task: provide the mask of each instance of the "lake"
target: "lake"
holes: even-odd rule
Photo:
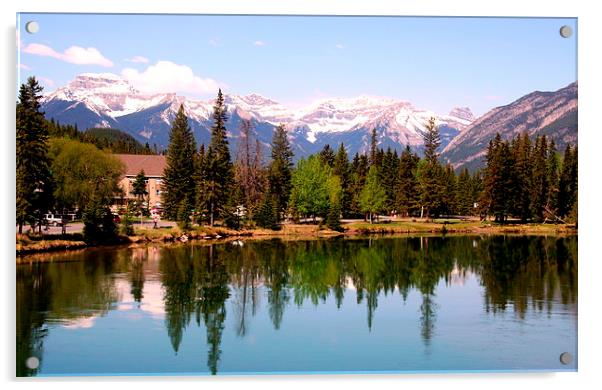
[[[17,376],[94,375],[191,375],[204,374],[392,372],[457,371],[575,371],[577,367],[577,237],[499,236],[396,237],[291,241],[283,240],[241,241],[207,244],[196,243],[140,247],[100,248],[64,254],[45,254],[29,257],[33,262],[17,266],[17,341]],[[563,365],[558,357],[565,351],[573,355],[572,363]],[[33,356],[40,360],[37,369],[28,368],[24,361]],[[53,262],[34,262],[38,256]]]

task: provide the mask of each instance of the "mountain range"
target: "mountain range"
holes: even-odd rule
[[[420,153],[422,146],[422,133],[429,118],[434,116],[441,135],[443,158],[458,167],[464,165],[476,166],[492,134],[499,130],[506,139],[518,131],[528,131],[533,134],[541,132],[556,136],[563,142],[576,142],[576,115],[568,114],[576,110],[576,82],[557,92],[534,92],[506,106],[495,108],[477,120],[468,107],[457,107],[447,114],[439,114],[432,111],[417,108],[407,101],[371,96],[348,98],[321,99],[299,110],[293,110],[275,101],[258,94],[240,95],[224,95],[229,118],[227,126],[231,147],[236,148],[241,120],[248,119],[253,125],[258,139],[268,148],[275,128],[279,124],[285,125],[297,159],[319,151],[328,143],[335,149],[342,142],[350,155],[368,150],[371,130],[376,129],[380,147],[400,150],[408,145]],[[171,93],[147,95],[141,93],[121,77],[108,73],[99,74],[85,73],[77,76],[70,83],[43,97],[42,109],[48,119],[53,118],[60,123],[76,124],[81,129],[108,127],[122,130],[144,143],[166,147],[169,140],[169,129],[179,107],[183,106],[197,142],[206,144],[210,141],[211,116],[214,100],[197,100]]]

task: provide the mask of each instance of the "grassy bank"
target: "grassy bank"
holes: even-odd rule
[[[276,237],[288,240],[325,237],[369,235],[445,234],[449,233],[462,234],[578,234],[575,225],[534,224],[495,224],[490,222],[453,220],[434,220],[428,221],[406,220],[398,220],[372,224],[365,222],[352,222],[344,224],[344,232],[337,232],[318,225],[308,224],[284,224],[280,230],[252,229],[233,230],[228,228],[203,226],[190,229],[185,232],[177,227],[164,227],[157,229],[144,229],[136,228],[132,237],[121,236],[119,241],[126,244],[165,243],[182,241],[182,237],[186,235],[186,240],[218,240],[228,238],[263,238]],[[22,235],[17,235],[16,251],[18,255],[43,252],[61,251],[79,249],[87,247],[81,234],[71,234],[63,236],[45,236],[41,237]]]

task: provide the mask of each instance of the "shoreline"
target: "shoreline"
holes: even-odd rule
[[[573,225],[525,224],[488,225],[474,222],[440,223],[432,222],[416,222],[403,221],[397,222],[376,224],[360,223],[350,223],[343,232],[334,231],[317,225],[283,225],[282,230],[254,229],[235,230],[219,227],[196,227],[187,232],[185,241],[181,240],[183,233],[179,228],[139,229],[134,236],[120,236],[117,242],[101,245],[88,245],[81,239],[81,235],[73,235],[80,240],[53,239],[47,240],[31,240],[17,237],[16,252],[16,263],[29,262],[22,258],[47,253],[70,253],[79,250],[137,245],[183,243],[187,241],[196,242],[225,242],[233,240],[257,240],[272,239],[295,240],[321,239],[338,237],[399,236],[409,236],[484,235],[552,235],[565,236],[578,235],[578,229]]]

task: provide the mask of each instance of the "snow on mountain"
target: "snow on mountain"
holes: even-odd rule
[[[228,131],[233,141],[237,138],[240,119],[247,119],[252,121],[262,142],[269,144],[273,128],[279,124],[285,124],[294,147],[303,155],[318,151],[327,142],[333,144],[343,142],[347,145],[354,145],[348,152],[353,153],[366,149],[371,129],[376,129],[383,145],[389,145],[398,149],[410,145],[419,149],[422,142],[421,135],[429,118],[434,116],[441,131],[443,147],[474,120],[471,110],[465,107],[453,109],[448,115],[439,115],[431,111],[415,108],[410,102],[365,95],[353,98],[321,99],[300,110],[294,111],[275,101],[255,93],[247,95],[225,95],[225,101],[230,119]],[[108,73],[95,74],[85,73],[77,76],[73,81],[44,97],[43,106],[48,118],[53,117],[63,123],[77,123],[80,129],[101,126],[118,128],[133,135],[143,142],[151,142],[163,146],[167,145],[170,124],[182,104],[198,142],[208,142],[214,100],[198,100],[167,93],[147,95],[141,93],[125,80],[116,75]]]

